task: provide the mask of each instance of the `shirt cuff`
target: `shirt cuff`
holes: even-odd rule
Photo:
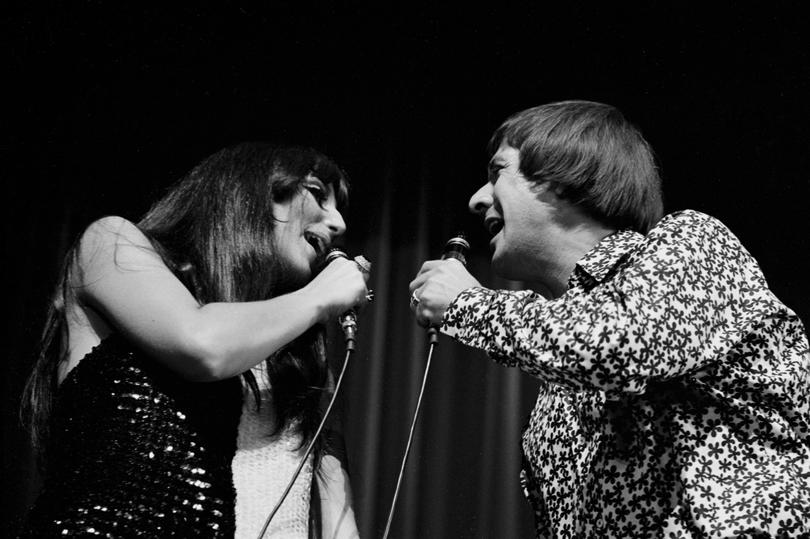
[[[474,287],[462,291],[450,304],[445,312],[440,329],[442,333],[466,345],[486,351],[492,359],[507,366],[516,366],[518,362],[514,355],[506,327],[508,318],[514,315],[516,306],[525,303],[526,295],[531,295],[531,291],[520,291],[494,290],[481,287]]]

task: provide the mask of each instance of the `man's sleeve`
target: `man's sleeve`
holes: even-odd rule
[[[755,261],[726,227],[713,218],[696,212],[687,212],[652,231],[642,247],[626,256],[613,274],[587,293],[576,289],[555,300],[546,300],[534,293],[471,288],[461,293],[446,311],[441,331],[461,342],[486,351],[496,361],[519,368],[536,377],[570,387],[596,389],[612,393],[643,393],[651,380],[663,380],[690,373],[713,362],[721,361],[760,321],[785,309],[771,294]]]

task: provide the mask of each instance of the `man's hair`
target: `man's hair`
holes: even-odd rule
[[[494,155],[500,146],[505,144],[519,151],[521,173],[532,182],[554,181],[563,188],[562,195],[597,220],[616,229],[630,229],[645,233],[661,218],[663,211],[661,184],[652,150],[637,128],[628,122],[619,110],[609,105],[585,101],[564,101],[535,107],[513,114],[496,130],[489,142],[489,156]]]

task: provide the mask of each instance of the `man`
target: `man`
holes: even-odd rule
[[[522,443],[524,458],[522,484],[535,513],[537,537],[646,537],[807,536],[810,532],[810,361],[806,334],[800,319],[771,293],[755,260],[724,225],[703,213],[685,211],[662,217],[660,182],[650,148],[640,134],[613,106],[572,100],[533,108],[509,117],[490,140],[489,180],[472,197],[469,204],[491,233],[492,265],[498,276],[529,283],[531,290],[513,291],[484,289],[457,260],[427,261],[411,284],[412,306],[419,324],[433,324],[460,342],[487,351],[491,358],[507,366],[517,366],[543,382]]]

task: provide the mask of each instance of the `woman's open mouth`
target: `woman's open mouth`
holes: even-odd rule
[[[328,243],[325,239],[318,235],[307,231],[304,235],[306,241],[311,245],[317,256],[323,256],[328,248]]]

